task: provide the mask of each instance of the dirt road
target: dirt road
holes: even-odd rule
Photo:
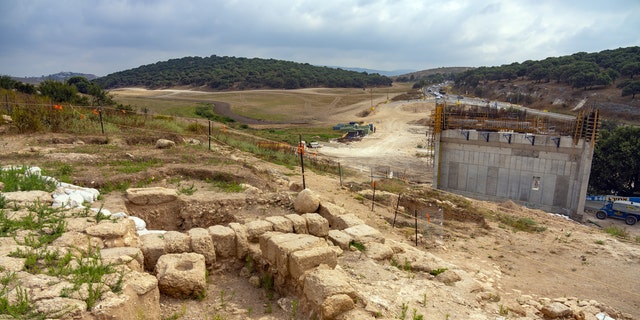
[[[424,155],[428,152],[425,148],[427,144],[426,127],[411,123],[428,117],[434,106],[433,102],[418,101],[382,103],[376,107],[374,112],[361,120],[367,123],[373,123],[376,128],[375,132],[365,137],[361,140],[347,143],[328,143],[319,149],[319,154],[337,159],[349,166],[367,172],[378,167],[390,166],[390,171],[399,174],[407,174],[413,177],[412,181],[427,183],[431,182],[433,166]],[[349,118],[344,115],[338,115],[331,118],[337,122]]]

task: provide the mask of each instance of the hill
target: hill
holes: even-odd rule
[[[640,47],[628,47],[594,53],[579,52],[568,56],[552,57],[537,61],[530,60],[520,63],[516,62],[506,65],[471,69],[456,75],[454,93],[466,94],[484,98],[520,104],[530,107],[571,114],[579,111],[583,107],[600,109],[605,117],[615,119],[640,123],[640,103],[634,96],[640,92],[640,81],[633,77],[640,74]]]
[[[63,71],[58,73],[52,74],[46,76],[34,77],[11,77],[13,80],[35,85],[40,83],[46,80],[51,80],[63,82],[75,76],[85,77],[88,80],[92,80],[97,78],[97,75],[74,72]]]
[[[179,87],[196,87],[207,90],[216,90],[275,89],[293,89],[313,87],[351,87],[359,88],[385,86],[391,86],[392,79],[376,74],[362,73],[326,67],[313,66],[307,63],[299,63],[272,59],[225,57],[213,56],[207,57],[187,57],[159,62],[124,71],[113,73],[93,81],[106,89],[126,87],[162,88]]]

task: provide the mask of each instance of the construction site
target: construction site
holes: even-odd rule
[[[427,134],[430,149],[434,150],[434,168],[433,187],[439,189],[457,193],[483,200],[499,201],[510,200],[528,207],[561,214],[580,220],[583,215],[594,147],[598,134],[598,110],[583,111],[574,119],[547,114],[541,115],[514,108],[507,109],[478,106],[452,105],[437,103],[431,117],[431,129]]]

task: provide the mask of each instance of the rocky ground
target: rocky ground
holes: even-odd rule
[[[473,205],[465,210],[484,216],[483,223],[470,219],[446,219],[442,230],[436,239],[421,238],[416,247],[412,230],[406,227],[392,227],[394,209],[393,204],[372,206],[365,193],[359,194],[346,185],[368,183],[369,173],[354,170],[340,186],[339,177],[306,171],[305,184],[324,201],[332,203],[355,215],[381,232],[391,247],[404,248],[404,259],[381,258],[372,252],[345,249],[339,257],[337,269],[347,274],[349,283],[357,291],[356,308],[345,319],[382,318],[423,319],[596,319],[596,314],[605,313],[615,319],[640,319],[640,282],[636,274],[640,256],[640,226],[627,226],[621,221],[596,219],[588,213],[580,223],[540,211],[528,209],[509,202],[495,203],[470,200]],[[0,164],[20,164],[56,167],[63,163],[74,167],[70,179],[79,185],[101,187],[111,183],[128,181],[132,186],[144,180],[146,186],[158,186],[186,191],[181,196],[196,212],[204,210],[203,205],[230,197],[205,179],[217,173],[224,173],[261,190],[265,205],[254,204],[241,209],[227,208],[234,221],[243,222],[292,212],[288,201],[274,201],[282,194],[296,195],[292,188],[301,185],[300,168],[287,168],[260,161],[247,154],[219,145],[212,151],[182,143],[171,149],[158,149],[151,143],[141,139],[135,143],[127,136],[111,136],[107,144],[98,144],[100,139],[93,137],[37,135],[30,136],[0,135]],[[213,270],[210,274],[205,297],[189,300],[161,296],[161,316],[165,319],[270,319],[305,318],[305,313],[296,306],[297,297],[287,293],[271,293],[251,282],[241,265]],[[351,156],[360,148],[367,159],[354,167],[380,161],[379,155],[401,165],[424,160],[414,159],[416,143],[409,122],[423,117],[424,113],[418,112],[408,103],[380,107],[370,120],[379,126],[378,134],[348,146]],[[544,228],[541,232],[519,232],[495,217],[500,214],[529,218]],[[137,173],[120,173],[114,161],[135,161],[135,159],[159,159],[157,164]],[[99,204],[114,212],[127,210],[122,192],[116,190],[104,195]],[[404,145],[400,151],[374,146],[387,135],[394,139],[406,134],[407,140],[397,141],[392,146]],[[624,239],[605,234],[600,227],[613,224],[627,231],[628,237]],[[346,146],[329,146],[324,155],[339,158],[339,150]],[[434,269],[447,269],[442,273],[429,273]],[[378,148],[376,152],[368,153],[366,148]],[[389,123],[390,115],[401,115]],[[428,185],[420,185],[418,189],[429,189]]]

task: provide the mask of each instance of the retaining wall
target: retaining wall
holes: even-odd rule
[[[494,201],[511,200],[535,208],[579,218],[583,213],[593,151],[591,144],[581,139],[575,145],[572,137],[568,136],[538,135],[497,132],[481,132],[473,130],[446,130],[435,135],[435,158],[434,187],[440,189],[468,195],[475,198]]]

